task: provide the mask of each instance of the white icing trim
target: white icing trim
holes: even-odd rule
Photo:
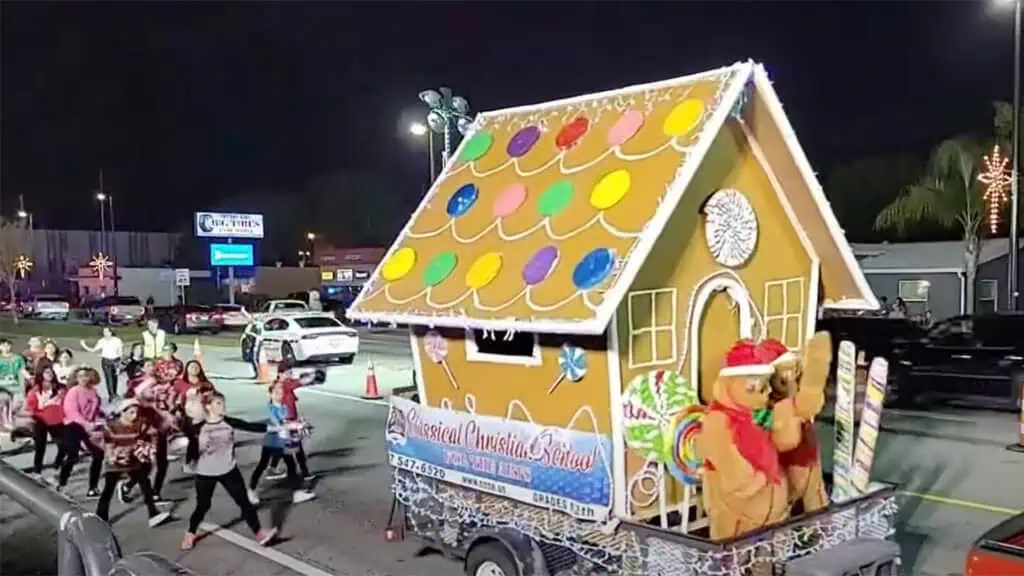
[[[512,329],[547,333],[599,335],[604,332],[654,246],[711,146],[731,112],[754,68],[752,60],[705,73],[602,93],[586,95],[535,106],[527,106],[505,109],[479,115],[473,125],[479,127],[486,118],[528,111],[536,111],[604,96],[648,89],[657,89],[725,73],[734,74],[714,112],[706,121],[690,154],[683,161],[658,208],[648,221],[625,261],[625,266],[618,274],[593,317],[580,321],[559,319],[501,320],[473,318],[466,315],[444,319],[423,314],[365,311],[360,309],[363,301],[372,293],[363,290],[349,309],[349,317],[356,320],[418,324],[483,329]],[[370,286],[377,286],[381,269],[411,230],[412,225],[429,204],[437,188],[450,174],[453,163],[449,162],[435,181],[386,254],[368,282]],[[452,155],[457,157],[470,138],[470,133]]]
[[[706,306],[712,295],[721,290],[725,290],[739,308],[740,338],[753,338],[753,318],[749,293],[739,279],[725,276],[717,276],[705,281],[696,295],[687,320],[689,333],[688,337],[690,350],[690,382],[699,389],[700,381],[700,332],[701,320]],[[684,357],[680,365],[680,370],[685,359]],[[762,329],[766,325],[762,322]]]
[[[882,268],[878,269],[866,268],[862,270],[866,274],[952,274],[965,272],[962,268],[946,268],[943,267],[939,268]]]
[[[410,346],[415,372],[418,376],[416,377],[417,391],[421,404],[428,405],[428,401],[426,391],[425,376],[418,342],[414,332],[414,328],[410,325],[409,330]]]
[[[818,319],[819,311],[823,308],[818,304],[819,296],[821,262],[816,258],[812,260],[810,278],[807,293],[807,319],[806,317],[807,327],[804,336],[804,342],[809,341],[816,332],[816,323]]]
[[[678,339],[678,332],[676,327],[678,322],[678,293],[675,287],[630,292],[627,297],[627,316],[629,333],[628,354],[628,365],[630,369],[634,369],[675,363],[677,359]],[[633,302],[635,297],[646,297],[650,299],[650,325],[643,328],[635,328],[633,309]],[[650,360],[642,362],[636,362],[634,353],[633,344],[635,337],[642,334],[650,334],[652,347]],[[670,294],[671,308],[671,319],[667,325],[658,325],[657,320],[657,311],[655,303],[658,294]],[[671,356],[662,360],[657,355],[657,339],[660,332],[669,332],[671,337]]]
[[[798,356],[791,351],[787,351],[771,362],[771,365],[775,366],[787,363],[792,362],[798,359]]]
[[[476,333],[470,329],[465,330],[465,342],[466,360],[470,362],[481,362],[499,364],[515,365],[532,367],[541,366],[543,361],[537,333],[529,333],[533,339],[533,348],[530,356],[524,356],[497,354],[480,352],[479,347],[476,341]]]
[[[847,269],[852,276],[860,292],[861,299],[869,305],[869,309],[879,309],[880,305],[858,263],[841,227],[838,222],[807,158],[783,109],[782,105],[762,64],[756,64],[753,68],[753,78],[755,87],[765,103],[769,113],[780,132],[800,172],[837,247]]]
[[[869,302],[859,299],[845,299],[845,298],[837,302],[826,303],[822,306],[826,309],[837,310],[874,310]]]
[[[619,352],[618,333],[618,316],[613,316],[607,332],[607,360],[611,421],[612,447],[612,486],[613,490],[612,515],[619,517],[627,517],[626,445],[625,447],[622,402],[621,361]]]
[[[724,376],[748,376],[769,375],[773,374],[775,370],[773,366],[764,364],[760,365],[750,365],[730,367],[724,367],[719,370],[719,375]]]

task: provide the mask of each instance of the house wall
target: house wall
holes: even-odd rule
[[[932,313],[933,320],[938,320],[957,315],[961,313],[961,290],[960,279],[956,273],[915,273],[911,272],[891,273],[876,273],[866,272],[866,277],[874,292],[879,298],[886,297],[889,305],[894,303],[899,293],[899,285],[901,281],[910,281],[925,280],[930,282],[927,306]]]
[[[449,407],[479,414],[528,421],[543,425],[577,429],[582,431],[609,434],[611,430],[606,336],[581,336],[539,335],[541,360],[538,366],[527,366],[471,360],[467,358],[466,334],[463,330],[443,329],[437,331],[447,340],[449,346],[445,364],[434,363],[422,344],[428,328],[416,327],[412,329],[415,349],[414,357],[419,361],[418,373],[422,375],[423,403],[436,407]],[[550,395],[548,390],[561,374],[558,364],[559,347],[567,341],[586,350],[587,372],[580,382],[563,381]]]
[[[1008,300],[1008,294],[1009,258],[1007,254],[980,265],[977,276],[979,283],[977,294],[979,298],[983,297],[982,280],[995,280],[998,293],[998,297],[996,310],[1003,311],[1009,309]],[[1019,266],[1018,271],[1018,287],[1024,287],[1024,269]],[[1024,262],[1024,250],[1022,250],[1018,262]],[[991,305],[987,308],[979,306],[978,310],[991,310]]]
[[[28,246],[35,264],[33,275],[53,279],[75,273],[79,266],[85,266],[100,251],[102,234],[98,231],[37,229],[29,232]],[[110,258],[116,258],[119,266],[128,267],[155,267],[164,266],[172,260],[180,235],[176,234],[122,231],[106,234]]]
[[[699,387],[706,402],[727,350],[740,338],[740,315],[747,304],[753,317],[754,337],[760,336],[763,318],[768,336],[785,341],[791,348],[799,347],[807,339],[808,315],[814,315],[816,307],[809,302],[812,262],[767,175],[750,148],[742,130],[731,120],[715,141],[617,313],[621,378],[624,388],[633,379],[655,369],[679,370],[690,379],[692,362],[699,362]],[[709,194],[729,187],[743,192],[758,216],[758,243],[748,263],[731,271],[715,262],[706,244],[704,222],[699,210]],[[714,274],[730,279],[749,294],[749,300],[735,306],[730,295],[720,291],[711,295],[702,311],[699,301]],[[645,465],[638,455],[627,453],[626,480],[634,477]],[[682,496],[681,486],[673,485],[669,492],[670,506]],[[644,330],[650,323],[652,298],[654,302],[654,323],[660,328],[653,335]],[[655,510],[635,506],[636,515],[643,516]],[[696,340],[690,328],[696,325]],[[633,494],[635,505],[640,495]]]

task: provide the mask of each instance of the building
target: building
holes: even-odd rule
[[[911,314],[916,316],[930,310],[935,320],[965,313],[967,292],[963,241],[958,241],[867,244],[854,244],[853,248],[865,275],[877,296],[886,298],[891,305],[899,296],[905,301]],[[982,241],[975,294],[975,310],[982,312],[995,311],[1006,308],[1008,301],[1008,239],[1002,238]]]
[[[103,248],[104,236],[109,247],[105,250],[110,258],[123,267],[161,267],[169,264],[174,258],[177,245],[181,238],[180,234],[122,231],[104,234],[97,231],[36,229],[28,232],[28,248],[33,262],[32,279],[37,282],[56,282],[68,276],[76,274],[81,267],[85,267]]]
[[[815,330],[818,307],[877,309],[878,304],[851,251],[762,66],[742,63],[698,75],[549,103],[482,114],[348,313],[353,319],[411,325],[421,403],[586,432],[610,439],[614,515],[637,519],[657,514],[657,504],[631,502],[627,488],[646,468],[644,457],[624,446],[622,397],[630,383],[656,369],[676,370],[706,397],[726,351],[739,337],[775,337],[799,349]],[[679,503],[685,490],[677,484],[666,489],[669,509]]]
[[[354,298],[369,279],[371,274],[381,262],[387,250],[381,247],[345,248],[335,248],[328,246],[317,246],[315,252],[315,260],[320,269],[321,287],[327,297],[346,301]]]

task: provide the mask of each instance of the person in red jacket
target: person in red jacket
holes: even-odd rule
[[[153,440],[155,452],[151,468],[156,468],[152,484],[153,496],[157,504],[166,502],[161,495],[168,468],[168,448],[169,434],[176,424],[173,414],[175,401],[173,380],[166,380],[161,377],[161,369],[164,377],[172,378],[173,363],[166,363],[161,367],[160,360],[154,362],[147,359],[142,368],[142,376],[128,383],[125,398],[137,400],[140,416],[157,432]],[[134,477],[129,477],[118,487],[117,494],[119,499],[126,503],[132,500],[132,491],[136,483]]]
[[[34,449],[33,473],[40,476],[48,440],[53,440],[57,446],[57,453],[54,466],[59,469],[65,458],[66,452],[64,443],[62,442],[64,426],[64,412],[62,407],[65,395],[64,388],[58,381],[52,366],[47,365],[35,376],[33,385],[26,399],[26,409],[34,421],[33,435]]]
[[[169,342],[164,347],[160,358],[156,360],[155,369],[157,379],[165,383],[172,383],[178,380],[184,373],[184,365],[182,361],[176,357],[177,347],[173,342]]]
[[[300,377],[296,372],[293,365],[286,361],[279,363],[278,372],[278,378],[271,386],[281,383],[283,390],[283,398],[282,402],[287,411],[287,421],[298,422],[303,421],[298,412],[296,391],[303,386],[321,384],[325,381],[326,373],[319,369],[307,373]],[[295,458],[300,472],[304,480],[309,481],[315,479],[315,475],[309,471],[307,457],[301,440],[296,449]],[[276,480],[286,477],[286,472],[280,471],[281,456],[275,454],[270,461],[270,473],[265,477],[269,480]],[[307,425],[305,435],[308,435],[313,427]]]

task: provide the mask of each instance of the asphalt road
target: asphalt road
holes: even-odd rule
[[[447,576],[460,573],[460,566],[435,554],[420,555],[416,542],[386,543],[382,536],[391,504],[389,475],[382,436],[386,406],[360,400],[367,361],[373,359],[382,393],[413,382],[407,335],[400,333],[364,333],[361,353],[354,366],[330,368],[326,385],[300,392],[300,410],[317,428],[308,445],[312,469],[321,475],[314,487],[319,499],[293,507],[282,500],[283,495],[267,483],[262,515],[282,525],[283,541],[270,550],[257,548],[225,495],[219,492],[207,521],[215,531],[189,553],[178,551],[184,520],[151,530],[145,527],[145,514],[136,506],[113,505],[114,527],[126,552],[149,550],[165,555],[200,574],[384,576]],[[1024,455],[1006,451],[1003,446],[1016,439],[1016,414],[934,406],[929,412],[885,411],[873,478],[898,484],[903,493],[898,532],[906,573],[918,576],[945,576],[962,573],[966,551],[975,537],[1024,505],[1019,479],[1024,468]],[[47,574],[53,572],[54,545],[50,530],[11,502],[0,498],[0,574]],[[267,394],[246,378],[249,372],[233,348],[204,348],[205,363],[227,397],[231,414],[260,419]],[[175,499],[175,516],[185,519],[192,510],[191,486],[174,464],[165,496]],[[238,453],[243,472],[249,472],[259,454],[259,436],[247,436]],[[827,416],[819,423],[824,455],[831,454],[831,429]],[[71,494],[81,496],[85,490],[81,473],[73,481]],[[27,454],[8,457],[15,465],[28,465]]]

